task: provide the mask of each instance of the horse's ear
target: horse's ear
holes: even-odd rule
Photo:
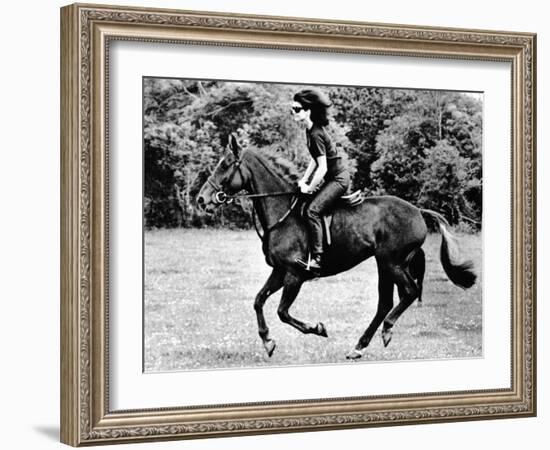
[[[231,133],[228,140],[228,148],[232,151],[236,158],[240,158],[240,155],[242,151],[242,149],[238,141],[235,133]]]

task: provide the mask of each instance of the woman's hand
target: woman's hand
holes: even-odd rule
[[[306,194],[310,194],[314,191],[313,190],[310,185],[309,185],[305,182],[302,180],[301,179],[299,183],[298,183],[301,193]]]

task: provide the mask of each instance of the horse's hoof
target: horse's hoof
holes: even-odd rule
[[[268,357],[271,357],[275,349],[276,345],[275,340],[271,339],[268,340],[263,342],[264,347],[267,353]]]
[[[354,348],[353,350],[346,355],[346,359],[351,360],[355,360],[359,359],[363,356],[362,352]]]
[[[316,327],[316,333],[320,336],[324,337],[328,337],[327,331],[326,328],[323,323],[319,322]]]
[[[383,329],[381,334],[382,336],[383,342],[385,347],[387,347],[390,342],[392,338],[393,332],[390,330],[392,329]]]

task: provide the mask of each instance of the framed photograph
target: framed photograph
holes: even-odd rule
[[[61,9],[61,229],[61,441],[69,445],[84,445],[530,416],[536,415],[536,277],[535,145],[536,35],[529,33],[457,29],[75,4]]]

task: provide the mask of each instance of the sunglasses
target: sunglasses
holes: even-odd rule
[[[292,106],[291,108],[292,112],[296,114],[302,111],[303,109],[304,111],[304,108],[300,106]]]

